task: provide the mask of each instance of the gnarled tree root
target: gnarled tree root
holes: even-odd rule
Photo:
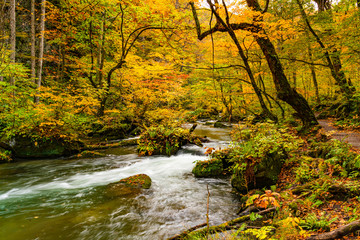
[[[342,237],[354,232],[360,230],[360,220],[359,220],[352,222],[337,229],[330,232],[325,233],[317,235],[313,235],[306,239],[309,240],[326,240],[342,238]]]
[[[197,230],[195,230],[201,227],[206,226],[206,222],[205,225],[201,224],[187,230],[180,234],[179,234],[167,239],[168,240],[178,240],[183,239],[189,236],[197,234],[205,234],[208,232],[209,234],[213,234],[217,232],[222,231],[233,229],[235,224],[243,222],[250,220],[250,214],[249,214],[226,222],[219,225],[208,227],[210,228],[204,228]],[[276,209],[275,207],[271,207],[273,208],[266,209],[257,213],[257,214],[262,215],[275,211]]]

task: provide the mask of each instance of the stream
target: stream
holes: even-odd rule
[[[125,147],[106,150],[107,157],[84,159],[31,160],[0,165],[0,239],[8,240],[45,239],[102,239],[106,240],[131,239],[165,239],[193,226],[206,222],[207,190],[208,184],[210,193],[210,224],[218,224],[236,217],[237,200],[231,193],[231,187],[226,179],[196,179],[191,172],[195,161],[209,159],[204,155],[205,149],[192,145],[186,145],[177,155],[169,157],[161,156],[141,157],[137,156],[135,147]],[[152,187],[135,198],[124,198],[110,199],[105,197],[103,193],[107,184],[118,181],[123,178],[143,172],[152,178]],[[194,133],[200,136],[206,136],[212,141],[204,145],[210,147],[226,147],[230,141],[229,129],[218,129],[199,124]]]

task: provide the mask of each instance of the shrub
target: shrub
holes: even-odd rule
[[[322,158],[326,160],[326,162],[334,166],[339,166],[345,169],[349,173],[353,171],[360,171],[360,159],[359,155],[354,152],[350,151],[351,145],[347,143],[334,139],[326,142],[313,142],[310,147],[312,147],[309,156]]]
[[[140,136],[138,143],[138,149],[139,155],[145,155],[164,154],[169,156],[176,153],[183,145],[187,143],[191,143],[196,144],[202,146],[200,139],[189,132],[189,130],[181,128],[174,128],[162,126],[161,126],[147,128]]]
[[[234,162],[232,181],[232,185],[241,192],[245,190],[244,186],[249,187],[249,183],[253,183],[254,187],[268,187],[276,183],[277,179],[282,167],[282,165],[292,152],[298,149],[302,145],[303,140],[289,133],[287,128],[281,128],[271,123],[259,123],[255,125],[244,125],[240,126],[233,131],[234,146],[231,152],[231,161]]]
[[[311,213],[305,217],[305,219],[300,221],[299,225],[304,229],[317,231],[318,230],[323,230],[327,232],[330,231],[330,225],[337,220],[337,217],[331,219],[327,217],[323,214],[318,218],[315,213]]]
[[[202,161],[197,161],[195,166],[192,171],[192,172],[195,176],[196,177],[217,177],[222,175],[224,171],[223,165],[221,160],[215,159],[210,159],[212,160]]]

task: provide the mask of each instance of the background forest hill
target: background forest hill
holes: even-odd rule
[[[359,2],[351,0],[330,1],[326,0],[273,0],[219,1],[218,5],[210,1],[202,2],[178,0],[99,0],[95,1],[79,0],[8,0],[0,2],[0,155],[3,160],[10,160],[11,154],[16,157],[16,144],[25,147],[59,145],[58,154],[70,153],[75,148],[82,148],[84,140],[91,138],[121,138],[131,134],[137,134],[144,128],[159,124],[173,126],[203,118],[208,118],[236,122],[250,116],[259,121],[266,119],[299,125],[299,131],[305,132],[318,124],[314,113],[319,113],[321,117],[337,117],[339,126],[359,128],[359,77],[360,47],[358,37],[360,22]],[[49,156],[52,150],[47,149]]]

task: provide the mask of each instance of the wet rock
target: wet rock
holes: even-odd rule
[[[221,160],[217,159],[210,159],[212,160],[202,161],[198,161],[192,171],[192,172],[195,176],[196,177],[219,177],[224,175],[223,173],[224,171],[223,164]]]
[[[73,156],[72,158],[97,158],[106,156],[106,154],[105,153],[101,153],[101,152],[85,150],[78,154]]]
[[[202,136],[204,137],[200,137],[200,141],[203,143],[207,143],[211,141],[206,137],[208,136]]]
[[[219,121],[218,121],[214,123],[214,127],[217,128],[225,128],[229,127]]]
[[[269,187],[276,184],[279,175],[281,171],[284,160],[286,157],[282,154],[269,154],[265,157],[259,162],[246,161],[246,166],[240,171],[235,171],[231,178],[231,183],[232,187],[236,189],[240,193],[245,193],[249,190],[254,189],[260,189],[265,187]]]
[[[49,139],[37,141],[32,140],[29,137],[19,136],[14,137],[9,143],[9,145],[12,149],[13,155],[17,158],[54,158],[64,156],[69,156],[73,154],[78,153],[83,146],[83,143],[79,141],[66,141],[63,139]]]
[[[137,149],[140,156],[163,155],[170,156],[176,154],[180,150],[182,146],[189,143],[199,145],[197,146],[202,146],[202,144],[199,137],[191,134],[188,129],[178,128],[172,128],[165,126],[161,126],[151,127],[146,129],[141,135],[138,141],[138,145]]]
[[[149,189],[151,185],[151,178],[145,174],[136,174],[138,175],[131,176],[127,178],[122,179],[118,182],[114,183],[111,183],[106,187],[105,192],[105,196],[110,197],[108,198],[123,197],[134,197],[142,192],[143,189]]]

